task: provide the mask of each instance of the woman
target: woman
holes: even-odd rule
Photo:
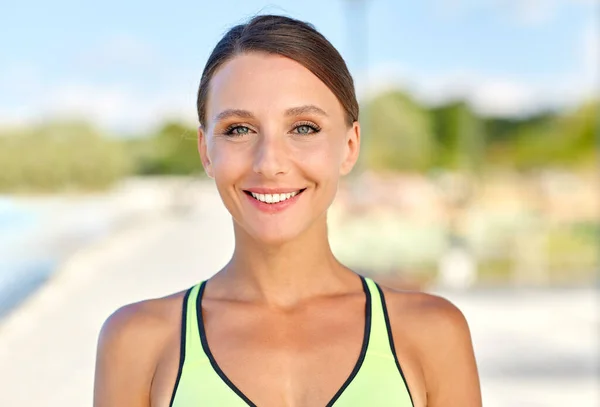
[[[331,252],[327,237],[326,212],[335,196],[339,178],[349,172],[358,158],[360,137],[358,108],[352,79],[341,56],[330,43],[309,24],[281,16],[256,16],[249,23],[232,28],[217,45],[205,66],[198,94],[198,147],[203,166],[214,182],[234,221],[235,249],[230,262],[210,279],[180,293],[123,307],[107,320],[100,335],[95,386],[95,407],[298,406],[397,406],[436,407],[481,405],[478,377],[468,326],[461,312],[445,299],[421,293],[398,292],[378,285],[340,264]]]

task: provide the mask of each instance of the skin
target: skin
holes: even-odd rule
[[[299,407],[325,405],[344,382],[356,362],[362,342],[365,297],[358,276],[336,260],[329,247],[326,225],[326,212],[334,198],[340,177],[348,173],[358,158],[361,128],[357,122],[348,127],[342,106],[332,92],[300,63],[278,56],[255,53],[237,56],[222,66],[211,80],[205,126],[199,129],[198,147],[205,170],[213,179],[234,223],[236,248],[230,262],[207,282],[203,302],[206,332],[213,355],[226,375],[257,405]],[[182,298],[183,293],[127,305],[110,316],[102,328],[98,346],[94,407],[168,407],[178,370]],[[468,324],[460,310],[446,299],[424,293],[397,291],[384,287],[396,350],[416,406],[481,406],[480,386]],[[260,212],[242,190],[257,187],[306,189],[294,205],[276,214]],[[241,126],[226,135],[229,125]],[[316,105],[317,109],[289,109]],[[305,126],[319,127],[319,132]]]

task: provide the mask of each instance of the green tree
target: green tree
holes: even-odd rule
[[[484,163],[484,156],[486,133],[485,127],[482,121],[464,101],[454,101],[430,110],[432,118],[434,131],[438,147],[436,157],[436,163],[440,168],[459,169],[471,171],[479,171]]]
[[[137,165],[136,173],[147,175],[164,174],[171,175],[182,175],[202,173],[203,171],[197,148],[197,137],[196,130],[180,123],[170,122],[161,126],[149,139],[136,141],[132,143],[132,153],[136,157]]]
[[[51,191],[65,189],[91,189],[106,188],[121,177],[130,173],[131,163],[122,144],[118,140],[107,137],[96,129],[86,123],[73,121],[46,123],[33,127],[7,132],[0,137],[0,189],[7,191],[22,190]]]
[[[598,101],[592,101],[583,104],[574,110],[565,114],[556,115],[545,120],[526,124],[515,132],[515,141],[513,145],[515,164],[522,169],[528,169],[552,166],[574,167],[581,166],[586,166],[594,162],[596,137],[598,126]]]
[[[391,91],[378,96],[367,105],[365,114],[368,115],[368,127],[365,140],[364,161],[366,167],[375,170],[425,170],[431,165],[435,148],[435,142],[428,113],[407,95],[399,91]]]

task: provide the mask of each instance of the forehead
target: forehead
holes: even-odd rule
[[[314,104],[326,111],[328,115],[334,117],[343,116],[343,109],[337,98],[325,84],[309,70],[299,63],[293,60],[282,56],[259,53],[249,53],[237,56],[224,64],[215,74],[211,80],[206,111],[208,120],[212,120],[214,116],[224,109],[243,109],[248,110],[258,115],[262,113],[269,114],[281,113],[290,107]]]

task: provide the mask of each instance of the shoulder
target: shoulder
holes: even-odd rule
[[[452,404],[462,399],[462,405],[480,406],[479,380],[469,325],[464,314],[454,303],[443,297],[427,293],[399,291],[382,287],[386,296],[386,301],[396,347],[404,345],[410,349],[418,361],[426,389],[427,397],[432,406]],[[460,385],[456,385],[457,379]]]
[[[453,337],[463,338],[469,335],[469,327],[463,312],[451,301],[443,297],[423,292],[401,291],[382,286],[384,292],[389,315],[392,320],[403,320],[402,325],[411,330],[411,336],[415,336],[419,341],[426,343],[430,341],[439,342],[441,338],[447,340]]]
[[[181,292],[166,297],[146,300],[126,305],[118,309],[108,317],[102,326],[99,338],[99,345],[115,347],[127,346],[134,344],[138,346],[147,342],[151,343],[172,329],[174,320],[180,319],[182,300],[185,293]]]
[[[118,309],[107,318],[100,331],[97,348],[95,382],[95,405],[141,405],[135,397],[142,399],[147,396],[158,361],[165,347],[172,335],[177,335],[180,331],[182,303],[185,292],[180,292],[166,297],[147,300],[126,305]],[[127,403],[122,402],[126,399]]]

